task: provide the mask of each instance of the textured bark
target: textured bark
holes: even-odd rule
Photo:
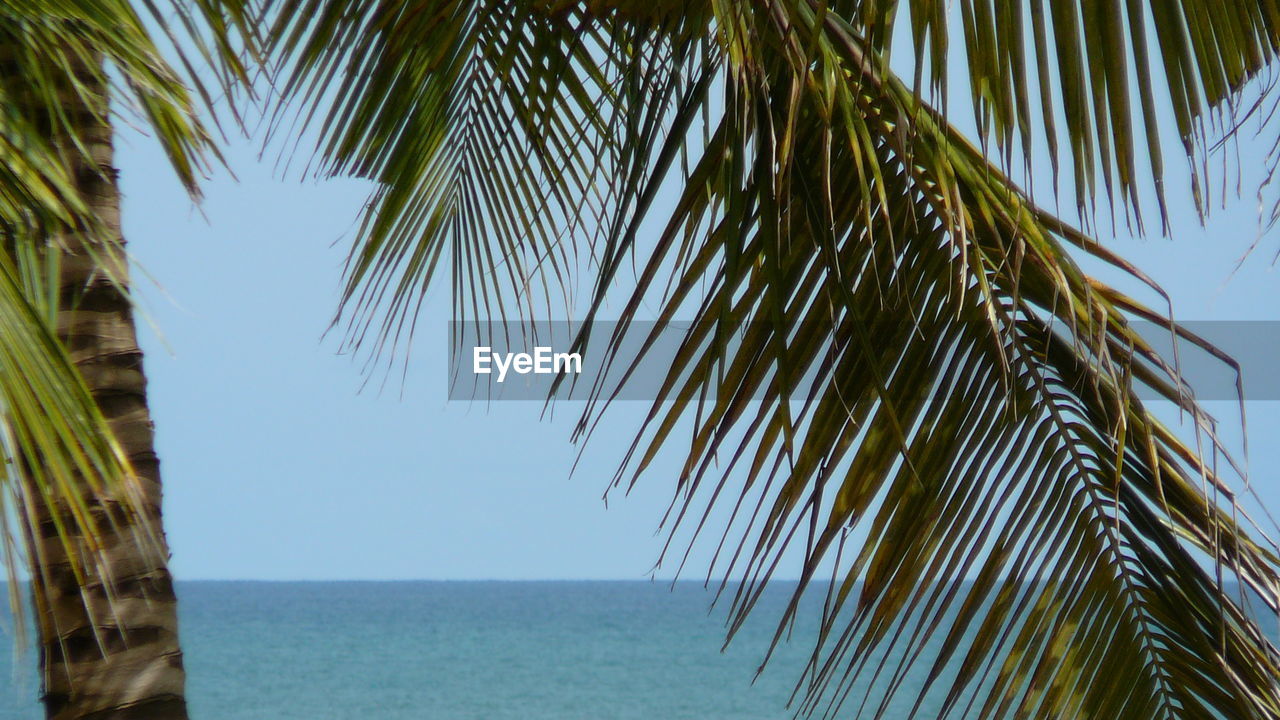
[[[81,480],[84,499],[99,520],[101,545],[95,548],[82,538],[73,539],[69,547],[58,537],[52,514],[66,508],[51,508],[29,489],[23,497],[36,521],[26,528],[31,547],[31,574],[47,717],[56,720],[185,720],[184,673],[177,631],[176,602],[161,525],[161,492],[159,466],[153,446],[153,428],[146,402],[146,384],[129,300],[103,271],[108,263],[117,277],[124,279],[127,267],[120,246],[110,248],[70,229],[51,238],[50,247],[60,255],[61,304],[57,330],[137,474],[143,505],[141,517],[124,512],[124,497],[94,492]],[[81,128],[93,161],[68,148],[65,153],[81,194],[105,227],[120,237],[120,193],[114,177],[111,127],[83,103],[69,101],[66,111]],[[84,570],[83,585],[76,577],[67,552],[77,555]],[[106,88],[97,88],[105,108]]]

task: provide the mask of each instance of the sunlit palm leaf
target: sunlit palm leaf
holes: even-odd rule
[[[215,76],[215,83],[174,70],[137,10],[124,0],[10,0],[0,5],[0,216],[0,364],[0,440],[6,460],[3,483],[6,494],[16,493],[61,510],[53,514],[55,527],[26,527],[30,532],[57,532],[71,548],[71,538],[84,537],[92,550],[103,509],[91,507],[85,490],[111,489],[127,505],[137,498],[132,472],[56,334],[58,303],[78,289],[58,287],[59,237],[74,231],[80,246],[97,259],[98,275],[121,281],[111,219],[94,217],[78,190],[84,179],[73,177],[69,168],[87,168],[107,176],[116,172],[93,157],[82,131],[110,124],[115,115],[140,124],[160,141],[180,181],[194,194],[208,156],[217,157],[217,150],[200,114],[205,110],[192,94],[193,87],[209,108],[217,100],[209,88],[224,94],[249,85],[242,53],[254,50],[250,8],[241,2],[143,3],[143,9],[174,41],[190,32],[202,36],[185,40],[187,51],[175,55],[191,69],[187,56],[203,58]],[[100,87],[112,88],[114,108],[101,95]],[[91,558],[69,557],[73,572]],[[33,511],[30,503],[19,503],[18,516]],[[5,550],[13,551],[12,535],[5,533]]]
[[[283,0],[272,5],[274,51],[284,80],[279,121],[319,130],[320,174],[355,174],[378,182],[353,246],[341,311],[352,345],[390,350],[411,335],[418,297],[448,251],[458,317],[513,311],[523,316],[556,306],[543,279],[568,294],[566,271],[579,251],[594,253],[636,225],[651,199],[640,192],[647,176],[689,149],[663,140],[708,107],[707,82],[722,48],[710,43],[712,2],[522,0],[405,0],[365,3],[348,0]],[[1099,196],[1140,213],[1138,194],[1144,178],[1153,180],[1164,220],[1162,149],[1156,118],[1172,108],[1201,210],[1208,177],[1206,127],[1232,123],[1251,109],[1234,107],[1244,85],[1271,61],[1280,40],[1280,5],[1194,0],[1178,3],[965,0],[955,8],[935,0],[831,2],[826,10],[849,21],[876,57],[887,58],[894,34],[910,36],[917,73],[909,87],[918,94],[947,95],[949,51],[966,57],[971,104],[985,138],[993,138],[1006,167],[1014,150],[1030,163],[1030,148],[1048,145],[1056,179],[1061,145],[1068,151],[1077,203],[1088,220]],[[1149,157],[1146,170],[1134,155],[1145,145]],[[300,109],[302,120],[289,121],[283,107]]]
[[[87,90],[103,83],[113,88],[114,109],[128,120],[137,120],[160,141],[181,181],[193,192],[206,164],[205,154],[218,152],[192,98],[192,89],[211,106],[220,98],[233,98],[238,90],[247,89],[249,77],[243,54],[254,52],[253,9],[248,3],[230,1],[141,3],[168,39],[185,44],[181,50],[170,49],[189,72],[175,70],[134,6],[125,0],[7,0],[0,8],[0,46],[3,50],[4,73],[0,73],[0,99],[13,116],[2,129],[24,161],[52,177],[66,164],[43,152],[53,130],[77,142],[75,124],[66,114],[69,99],[80,97],[79,107],[98,107]],[[76,198],[62,195],[26,207],[27,213],[51,213],[45,217],[61,219],[78,204]],[[203,59],[217,84],[194,72],[193,58]],[[22,195],[20,186],[5,186],[4,191]]]
[[[53,514],[54,528],[27,526],[29,531],[56,532],[66,538],[86,536],[92,548],[102,509],[89,506],[83,483],[100,492],[110,485],[118,498],[137,498],[128,461],[113,439],[97,407],[55,332],[58,299],[56,263],[39,250],[11,247],[0,254],[0,407],[4,410],[0,428],[0,449],[4,454],[4,469],[0,482],[7,500],[30,494],[62,512]],[[18,566],[9,542],[14,536],[5,528],[6,566],[11,574]],[[86,558],[69,555],[72,571],[78,574]],[[19,502],[14,506],[20,517],[32,509],[28,503]]]

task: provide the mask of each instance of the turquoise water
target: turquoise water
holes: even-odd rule
[[[511,582],[289,583],[194,582],[178,584],[192,717],[210,720],[482,719],[487,720],[717,720],[782,720],[793,716],[785,707],[801,665],[800,646],[789,648],[754,685],[752,679],[786,598],[785,587],[765,598],[759,619],[722,654],[723,613],[708,613],[711,596],[700,585],[638,582]],[[39,720],[33,652],[19,658],[15,670],[10,653],[0,653],[0,719]]]
[[[712,595],[693,583],[605,582],[491,582],[295,583],[191,582],[178,584],[190,706],[195,720],[770,720],[789,720],[795,713],[785,707],[810,651],[821,595],[802,611],[792,644],[781,648],[762,675],[752,682],[793,586],[779,583],[764,595],[749,623],[723,654],[723,610],[709,611]],[[0,650],[0,720],[40,720],[33,651],[16,657]],[[908,672],[893,703],[878,714],[873,701],[862,717],[907,718],[930,662],[922,662]],[[934,718],[949,682],[935,682],[917,716]],[[858,717],[856,698],[841,717]],[[937,644],[931,643],[923,657],[931,659]],[[1267,631],[1275,636],[1275,620],[1267,621]],[[852,693],[860,700],[865,683]]]

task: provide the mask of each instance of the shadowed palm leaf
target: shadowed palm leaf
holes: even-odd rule
[[[1280,717],[1276,651],[1223,582],[1238,579],[1276,610],[1278,558],[1245,525],[1228,484],[1204,458],[1221,453],[1210,424],[1170,366],[1130,327],[1140,317],[1199,343],[1171,322],[1082,273],[1072,251],[1139,274],[1085,235],[1040,209],[886,65],[893,4],[516,2],[288,2],[275,38],[289,77],[286,96],[320,119],[323,172],[353,172],[380,182],[352,254],[344,308],[353,342],[389,352],[407,330],[440,258],[450,252],[458,316],[534,312],[529,288],[562,285],[577,246],[599,270],[589,321],[633,257],[641,269],[617,329],[597,349],[588,321],[577,347],[632,368],[644,358],[618,357],[643,301],[658,300],[662,320],[692,319],[690,335],[617,480],[633,483],[695,404],[694,430],[670,525],[705,529],[712,506],[732,505],[715,564],[735,585],[731,628],[739,627],[790,545],[802,546],[803,580],[778,636],[822,566],[831,569],[820,635],[800,691],[803,710],[877,715],[901,692],[907,667],[924,667],[946,688],[944,714],[989,717]],[[1044,108],[1060,106],[1082,206],[1097,176],[1136,209],[1135,120],[1152,127],[1150,56],[1161,61],[1188,153],[1195,153],[1203,124],[1270,60],[1277,38],[1269,4],[1032,2],[1026,17],[1017,3],[962,2],[976,111],[1003,148],[1032,139],[1024,46],[1038,45],[1037,75],[1057,71],[1062,84],[1042,83]],[[941,2],[908,2],[921,65],[942,82],[947,28]],[[1142,385],[1187,411],[1207,447],[1193,450],[1154,417],[1137,395]],[[641,221],[662,211],[651,202],[677,166],[681,193],[655,243],[637,239]],[[612,396],[600,386],[578,430],[586,436]],[[1136,58],[1138,103],[1129,98],[1127,58]],[[1147,132],[1156,179],[1160,172],[1154,133]]]

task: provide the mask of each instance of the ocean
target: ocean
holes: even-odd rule
[[[795,714],[785,707],[805,658],[798,642],[786,648],[761,677],[752,682],[788,596],[785,584],[766,594],[756,622],[748,625],[723,654],[724,611],[710,611],[712,595],[698,583],[636,582],[180,582],[180,622],[188,679],[188,699],[193,718],[208,720],[467,720],[786,720]],[[0,719],[40,720],[34,652],[0,654]],[[6,623],[5,640],[12,646],[11,624]]]
[[[786,706],[812,647],[822,597],[816,593],[792,633],[793,641],[781,647],[759,678],[755,675],[794,586],[778,582],[765,593],[749,622],[723,653],[725,607],[711,610],[712,595],[698,583],[630,582],[405,582],[179,582],[178,589],[190,708],[194,720],[790,720],[796,714]],[[0,653],[0,720],[40,720],[34,651]],[[928,662],[907,672],[900,693],[879,717],[906,717],[924,680]],[[948,682],[936,682],[917,716],[934,718]],[[0,640],[12,645],[12,622],[5,620]],[[842,716],[857,717],[855,700]],[[1275,620],[1269,619],[1266,631],[1275,638]],[[873,703],[863,716],[876,717]]]

